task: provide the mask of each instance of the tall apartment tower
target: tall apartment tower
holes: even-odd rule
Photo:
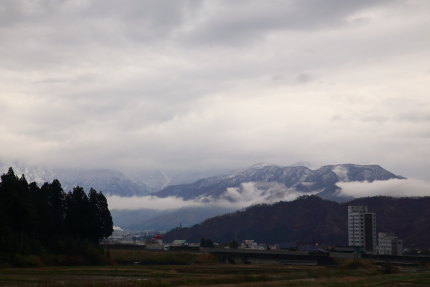
[[[374,213],[368,212],[367,206],[348,206],[348,234],[349,246],[363,247],[365,251],[372,253],[376,253],[377,251],[376,220],[376,217]]]

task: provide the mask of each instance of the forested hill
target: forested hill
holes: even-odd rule
[[[259,242],[272,243],[289,243],[293,242],[312,243],[321,243],[341,245],[347,245],[347,206],[352,205],[367,205],[370,212],[376,212],[377,232],[393,232],[403,239],[405,247],[430,247],[430,197],[414,198],[402,198],[380,197],[361,198],[342,204],[322,199],[316,196],[306,196],[290,202],[280,202],[270,205],[259,205],[248,208],[246,210],[211,218],[199,224],[189,228],[174,229],[165,235],[165,240],[184,239],[197,242],[202,238],[208,238],[218,242],[228,242],[234,239],[238,241],[248,239],[252,239]]]
[[[40,187],[34,182],[28,183],[24,176],[17,177],[11,167],[8,172],[1,176],[0,191],[0,261],[9,258],[15,258],[17,254],[22,255],[51,253],[76,252],[71,250],[71,246],[78,246],[83,242],[97,246],[100,239],[111,235],[113,231],[112,217],[108,208],[107,200],[101,192],[91,189],[88,196],[80,186],[67,193],[64,192],[59,181],[54,179],[51,183],[45,183]],[[79,253],[81,248],[77,248]]]

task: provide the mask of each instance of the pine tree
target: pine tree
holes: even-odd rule
[[[88,220],[90,211],[90,207],[87,195],[85,193],[82,187],[77,186],[73,190],[73,192],[69,192],[66,196],[66,207],[65,222],[66,230],[67,234],[73,237],[78,238],[89,238],[90,232],[90,228],[91,224]]]
[[[54,180],[50,183],[46,182],[39,188],[35,182],[28,183],[24,175],[17,177],[11,167],[8,172],[2,175],[0,185],[0,263],[9,261],[17,254],[40,254],[44,251],[51,252],[62,252],[76,254],[88,252],[88,246],[98,245],[100,240],[111,235],[113,231],[113,224],[107,201],[101,192],[91,189],[88,197],[82,187],[75,187],[72,191],[65,194],[58,180]],[[94,245],[88,243],[92,241]]]
[[[95,189],[91,189],[89,193],[89,200],[92,212],[92,217],[91,221],[94,227],[93,228],[95,231],[94,235],[92,239],[98,241],[111,235],[113,231],[113,224],[112,217],[108,208],[108,204],[106,199],[104,195],[100,192],[98,193]]]

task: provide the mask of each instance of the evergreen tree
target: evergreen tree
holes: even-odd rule
[[[98,200],[99,214],[101,221],[101,232],[99,236],[99,239],[106,238],[112,235],[113,231],[113,220],[110,212],[108,206],[107,200],[105,196],[100,192],[99,192],[97,196]]]
[[[50,214],[51,218],[50,223],[50,233],[52,234],[56,233],[57,234],[64,234],[65,204],[65,194],[61,186],[60,182],[56,179],[54,179],[50,186],[49,191],[48,198],[48,202],[50,209]]]
[[[66,231],[70,236],[78,238],[87,239],[91,237],[90,234],[91,222],[88,220],[90,216],[90,206],[88,198],[84,191],[82,187],[77,186],[73,190],[73,192],[69,192],[66,196],[66,208],[65,221]]]
[[[39,188],[35,181],[29,184],[24,175],[17,177],[11,167],[8,172],[1,176],[0,187],[0,262],[8,262],[18,254],[41,254],[43,250],[50,252],[64,252],[73,254],[81,252],[90,252],[91,246],[97,245],[102,238],[110,236],[113,231],[113,223],[106,199],[102,193],[91,188],[88,197],[82,187],[75,187],[72,191],[65,194],[58,180],[54,180],[50,183],[45,183]]]
[[[239,246],[238,242],[235,240],[233,240],[228,244],[229,248],[233,249],[237,249]]]
[[[34,213],[34,219],[36,223],[33,232],[33,236],[39,240],[41,240],[41,237],[44,232],[42,229],[45,225],[47,219],[47,215],[44,214],[47,210],[47,203],[46,199],[42,197],[42,193],[36,182],[31,182],[28,186],[29,191],[29,195],[33,203]]]
[[[214,245],[211,239],[207,238],[201,238],[200,242],[200,246],[203,247],[207,247],[211,248],[215,246]]]
[[[42,233],[42,237],[48,240],[55,239],[56,236],[60,236],[64,234],[65,228],[64,224],[65,210],[65,195],[59,181],[55,179],[52,183],[45,182],[42,186],[38,192],[36,189],[36,196],[38,204],[40,216],[44,224],[40,226],[40,230]]]
[[[7,241],[3,247],[11,252],[18,250],[27,251],[30,247],[30,239],[29,235],[34,231],[36,223],[35,216],[36,212],[32,203],[28,189],[28,184],[24,176],[18,178],[11,167],[8,172],[1,176],[0,195],[1,208],[3,212],[1,216],[2,226],[1,225],[3,235],[0,241]]]
[[[91,189],[89,193],[89,200],[92,212],[91,213],[92,218],[90,220],[93,225],[93,230],[95,231],[91,240],[98,241],[111,235],[113,231],[113,224],[112,217],[108,208],[107,200],[104,195],[100,192],[98,193],[95,189]]]

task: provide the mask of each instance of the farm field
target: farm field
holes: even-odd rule
[[[364,263],[350,262],[345,262],[338,266],[330,267],[318,267],[267,265],[237,265],[198,263],[190,265],[131,265],[76,267],[48,267],[26,268],[0,268],[0,286],[36,286],[40,287],[73,286],[124,286],[128,287],[149,286],[167,287],[172,286],[199,286],[230,287],[237,286],[246,287],[269,286],[273,287],[282,286],[384,286],[430,286],[430,272],[424,269],[412,270],[403,270],[393,269],[388,271],[393,273],[386,274],[383,268]]]

